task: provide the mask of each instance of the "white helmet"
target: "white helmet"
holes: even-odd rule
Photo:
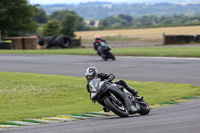
[[[97,39],[95,40],[100,39],[100,35],[95,35],[94,38]]]
[[[98,71],[96,67],[92,66],[90,67],[88,67],[85,71],[86,80],[89,82],[90,81],[96,77],[98,73]]]

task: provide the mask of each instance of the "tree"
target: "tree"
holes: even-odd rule
[[[2,35],[5,36],[21,35],[21,34],[29,32],[33,32],[37,28],[37,24],[33,19],[34,16],[36,11],[37,11],[36,7],[28,4],[27,0],[1,0],[0,3],[0,30],[2,31]]]
[[[41,7],[39,10],[38,8],[37,14],[38,15],[34,16],[33,20],[41,24],[42,23],[46,23],[47,22],[47,18],[46,13]]]
[[[56,36],[61,34],[61,27],[60,23],[56,20],[50,20],[45,24],[43,26],[43,34],[41,35],[46,36]]]
[[[132,17],[129,15],[128,15],[121,14],[117,16],[125,20],[130,23],[133,21],[133,17]]]
[[[100,21],[99,25],[99,29],[104,29],[108,27],[108,20],[106,19],[104,19]]]
[[[77,12],[66,10],[62,11],[57,11],[53,12],[50,16],[50,19],[55,19],[59,21],[61,24],[63,20],[63,18],[64,18],[66,14],[71,14],[71,15],[76,17],[75,30],[80,31],[87,30],[87,28],[84,22],[84,21],[83,17],[80,16],[75,13]]]
[[[77,18],[75,30],[78,31],[83,31],[87,29],[85,24],[84,21],[83,17],[81,17],[77,15],[76,16]]]
[[[75,36],[74,32],[76,27],[77,19],[76,15],[69,13],[67,13],[63,18],[61,22],[62,29],[62,33],[66,35],[68,35],[72,37],[76,37]]]
[[[163,25],[168,25],[172,24],[173,20],[173,18],[171,17],[167,17],[161,21],[160,24]]]
[[[117,16],[112,16],[114,15],[110,16],[100,21],[100,28],[103,29],[107,28],[108,27],[118,28],[119,27],[125,27],[130,26],[130,23],[123,19]]]

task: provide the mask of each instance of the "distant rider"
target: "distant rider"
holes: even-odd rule
[[[115,79],[115,76],[113,74],[99,73],[98,72],[97,68],[93,66],[90,66],[92,67],[88,67],[85,71],[85,74],[87,82],[87,83],[86,87],[88,92],[90,93],[89,84],[90,81],[95,78],[99,78],[102,80],[100,81],[106,80],[110,81],[110,82]],[[120,80],[112,83],[117,84],[118,84],[122,86],[133,95],[136,96],[138,92],[139,91],[136,91],[132,88],[128,86],[124,80]],[[108,109],[104,107],[103,110],[106,112],[110,111]]]
[[[100,35],[96,35],[94,36],[95,40],[93,43],[94,50],[98,52],[97,53],[100,57],[101,55],[101,42],[103,42],[107,44],[109,43],[105,40],[100,38]]]

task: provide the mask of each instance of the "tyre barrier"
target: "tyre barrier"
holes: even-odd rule
[[[39,41],[39,45],[43,48],[50,48],[54,47],[65,48],[69,48],[73,47],[73,42],[72,38],[66,35],[60,35],[58,36],[54,36],[56,37],[51,36],[47,36],[40,39]]]
[[[51,36],[47,36],[45,37],[40,39],[39,41],[39,45],[43,48],[48,48],[46,47],[50,44],[50,40],[51,41],[53,37]]]
[[[0,49],[12,49],[12,43],[8,43],[8,42],[1,41],[0,44]]]
[[[167,35],[165,36],[164,37],[164,43],[165,45],[170,44],[185,44],[195,42],[197,42],[200,41],[200,36],[196,36],[196,37],[193,35]],[[198,38],[198,41],[197,40]]]

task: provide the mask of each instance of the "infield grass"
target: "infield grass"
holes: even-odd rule
[[[93,104],[85,87],[86,81],[84,77],[74,77],[64,76],[50,75],[38,74],[22,73],[0,72],[0,124],[4,121],[18,120],[22,120],[27,118],[31,118],[52,117],[58,115],[76,113],[84,113],[92,111],[101,111],[102,107],[98,104]],[[187,84],[158,83],[156,82],[144,82],[130,81],[126,80],[128,84],[138,90],[140,95],[145,97],[145,100],[151,105],[156,103],[167,102],[172,101],[176,99],[180,99],[186,96],[200,96],[200,87],[195,86]]]
[[[113,54],[117,55],[134,56],[158,56],[177,57],[200,57],[200,47],[129,47],[127,48],[112,48]],[[0,50],[0,54],[52,54],[72,55],[96,55],[96,52],[92,49],[94,48],[73,48],[71,49],[66,49],[48,50]]]

